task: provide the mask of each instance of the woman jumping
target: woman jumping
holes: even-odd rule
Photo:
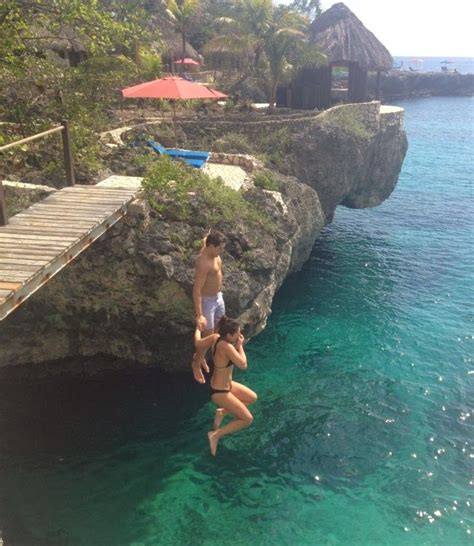
[[[196,328],[195,335],[196,354],[203,352],[212,347],[214,368],[210,383],[211,389],[211,398],[218,407],[215,414],[213,430],[208,433],[211,454],[216,456],[218,441],[224,436],[235,432],[250,425],[254,419],[247,406],[257,401],[257,394],[250,389],[232,380],[232,373],[234,365],[243,370],[247,369],[247,358],[243,347],[244,337],[241,333],[239,324],[235,321],[231,320],[224,316],[220,321],[217,327],[217,333],[201,339],[201,332]],[[219,429],[222,420],[226,414],[234,415],[234,420]]]

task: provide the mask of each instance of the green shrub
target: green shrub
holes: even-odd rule
[[[254,184],[256,187],[272,191],[278,191],[278,184],[271,174],[263,171],[259,171],[254,175],[253,180]]]
[[[245,200],[244,195],[224,185],[222,179],[211,178],[203,172],[167,157],[159,157],[154,165],[142,181],[142,185],[153,208],[164,216],[183,221],[192,220],[197,225],[210,226],[224,223],[232,225],[238,220],[250,225],[270,231],[274,228],[270,220],[262,210]]]
[[[286,162],[288,153],[290,152],[291,146],[291,135],[287,127],[282,127],[271,132],[262,134],[259,138],[257,143],[261,158],[266,165],[279,169],[283,168]]]
[[[319,118],[319,122],[323,125],[332,125],[337,127],[349,136],[364,140],[370,139],[371,134],[361,117],[360,113],[349,108],[350,107],[342,107],[331,110],[324,114]]]
[[[235,110],[235,102],[231,99],[228,98],[225,103],[224,108],[224,112],[226,112],[227,113]]]
[[[155,53],[151,51],[150,51],[140,53],[140,58],[143,76],[149,78],[150,80],[159,78],[161,73],[162,68],[161,57]]]
[[[213,151],[226,153],[233,154],[252,154],[252,147],[247,136],[243,135],[243,134],[231,132],[226,134],[222,137],[215,141],[213,147]]]
[[[97,56],[88,59],[77,66],[66,71],[68,79],[68,96],[75,95],[81,98],[81,103],[87,102],[89,106],[97,102],[108,103],[115,104],[120,97],[116,90],[132,84],[137,79],[140,77],[140,70],[134,62],[123,56]]]
[[[156,106],[158,110],[164,113],[167,112],[171,112],[172,108],[172,106],[168,100],[160,99],[156,99]]]

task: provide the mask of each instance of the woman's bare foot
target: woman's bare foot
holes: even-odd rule
[[[213,424],[213,429],[214,431],[218,429],[224,417],[226,412],[223,408],[217,408],[215,412],[215,416]]]
[[[217,431],[210,431],[209,433],[208,431],[208,436],[210,447],[211,454],[214,456],[216,455],[219,438],[217,434]]]

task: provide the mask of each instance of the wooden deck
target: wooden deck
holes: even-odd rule
[[[133,199],[137,189],[113,188],[75,185],[55,192],[42,201],[30,207],[26,210],[10,218],[8,225],[0,228],[0,321],[4,318],[77,256],[121,218],[126,214],[128,205]]]

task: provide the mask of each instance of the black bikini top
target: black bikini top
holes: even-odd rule
[[[233,365],[233,363],[229,360],[226,366],[216,366],[214,363],[214,368],[221,369],[223,369],[234,366]],[[219,338],[216,342],[214,346],[213,353],[212,352],[213,359],[213,363],[215,360],[215,355],[217,347],[217,344],[224,338]]]

